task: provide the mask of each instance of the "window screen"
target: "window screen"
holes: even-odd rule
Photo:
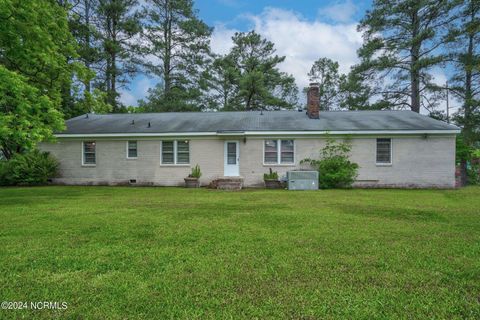
[[[177,159],[176,163],[179,164],[187,164],[190,162],[189,159],[189,142],[187,141],[176,141],[177,145]]]
[[[280,162],[283,163],[293,163],[294,161],[294,144],[293,140],[281,140],[281,158]]]
[[[162,164],[174,164],[174,141],[163,141],[162,144]]]
[[[277,140],[265,140],[264,155],[264,162],[267,163],[277,163],[278,159],[278,155]]]
[[[380,164],[390,164],[392,159],[391,158],[391,139],[390,139],[380,138],[382,139],[377,139],[376,158],[376,162]]]
[[[137,158],[138,154],[137,149],[137,141],[128,141],[128,158]]]
[[[83,142],[83,164],[96,164],[96,143],[93,141],[89,141],[87,142]]]

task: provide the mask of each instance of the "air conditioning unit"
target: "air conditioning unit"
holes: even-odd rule
[[[288,190],[318,190],[318,171],[288,171],[287,174]]]

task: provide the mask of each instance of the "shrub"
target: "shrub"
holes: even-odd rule
[[[0,168],[0,185],[37,185],[46,184],[50,178],[57,177],[59,165],[57,160],[48,153],[37,151],[39,150],[35,150],[24,154],[18,154],[9,160],[7,161],[2,161]]]
[[[265,173],[264,176],[264,181],[267,180],[278,180],[278,173],[276,171],[272,171],[271,167],[270,169],[269,167],[269,173]]]
[[[195,178],[199,179],[201,176],[202,175],[199,165],[197,164],[194,168],[193,166],[191,173],[189,175],[190,178]]]
[[[480,185],[480,164],[471,164],[469,168],[467,169],[468,183],[470,185]]]
[[[351,145],[347,142],[337,143],[334,139],[327,139],[327,144],[321,151],[321,160],[311,159],[305,159],[300,162],[302,163],[306,163],[317,169],[319,172],[319,184],[320,188],[350,188],[358,175],[358,164],[354,163],[349,160],[349,156],[351,149]]]

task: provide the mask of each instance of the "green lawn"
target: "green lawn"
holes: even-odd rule
[[[0,188],[0,301],[66,301],[69,307],[64,310],[0,310],[0,319],[19,318],[149,319],[180,318],[292,318],[297,319],[360,318],[367,319],[405,318],[451,319],[456,318],[480,319],[480,188],[444,191],[419,190],[342,190],[307,192],[252,190],[225,192],[204,189],[103,187]]]

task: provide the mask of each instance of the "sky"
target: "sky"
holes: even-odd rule
[[[358,62],[356,52],[362,43],[362,36],[357,30],[357,24],[371,5],[371,0],[196,0],[195,4],[199,17],[206,23],[214,28],[211,41],[211,47],[214,52],[220,54],[227,53],[232,45],[231,37],[235,32],[254,30],[275,44],[278,55],[285,56],[285,61],[278,67],[283,71],[293,75],[299,88],[305,87],[308,83],[307,74],[314,61],[323,56],[339,62],[340,72],[347,73],[352,65]],[[142,73],[133,79],[128,89],[122,90],[121,101],[127,105],[137,105],[137,100],[146,97],[148,89],[156,84],[156,80]],[[434,77],[439,83],[444,83],[446,78],[441,69],[433,71]]]

